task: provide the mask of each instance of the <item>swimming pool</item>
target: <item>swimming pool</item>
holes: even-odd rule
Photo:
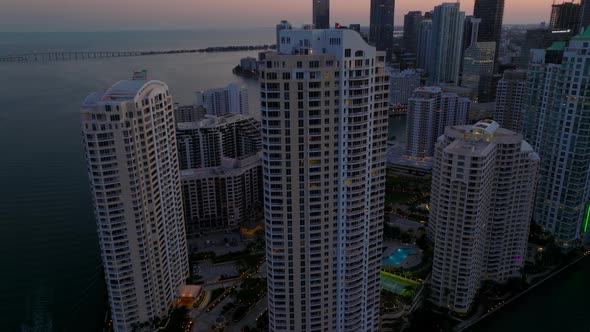
[[[383,264],[392,265],[400,265],[408,256],[408,255],[416,253],[416,250],[413,248],[398,248],[398,249],[394,251],[391,255],[383,259]]]

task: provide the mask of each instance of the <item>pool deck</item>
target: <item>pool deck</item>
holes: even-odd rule
[[[384,247],[386,247],[383,252],[383,259],[389,256],[393,253],[400,248],[411,248],[415,250],[415,252],[408,255],[406,259],[405,259],[398,265],[391,265],[391,266],[400,268],[405,269],[410,268],[417,265],[421,262],[423,255],[420,248],[416,245],[412,244],[403,244],[399,241],[384,241]]]

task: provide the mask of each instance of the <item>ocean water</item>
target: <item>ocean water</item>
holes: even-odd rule
[[[256,81],[242,79],[232,74],[231,70],[244,56],[257,56],[256,51],[230,53],[166,55],[56,62],[0,64],[0,216],[0,312],[2,332],[35,331],[99,331],[103,320],[106,299],[91,201],[80,134],[79,105],[89,93],[106,89],[119,80],[130,78],[133,69],[148,69],[150,77],[168,83],[175,102],[192,103],[195,91],[237,82],[250,87],[250,104],[255,113],[257,101]],[[271,44],[274,39],[274,29],[255,29],[246,31],[173,31],[106,33],[37,33],[16,34],[0,33],[0,55],[52,50],[135,50],[172,49],[244,44]]]

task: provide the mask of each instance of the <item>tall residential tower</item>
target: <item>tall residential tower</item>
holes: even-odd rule
[[[583,33],[576,36],[567,43],[563,42],[557,43],[545,50],[534,50],[529,69],[529,90],[527,104],[525,125],[527,138],[538,151],[541,159],[539,187],[537,191],[534,221],[553,234],[558,244],[565,248],[572,248],[588,237],[590,218],[590,99],[588,97],[590,74],[588,67],[590,63],[590,28]]]
[[[503,128],[519,133],[523,133],[525,103],[527,95],[527,75],[526,71],[508,70],[504,72],[503,77],[497,84],[496,103],[494,114],[494,118],[499,124]]]
[[[263,150],[263,163],[268,281],[268,300],[270,331],[376,331],[378,327],[385,175],[385,155],[387,132],[388,76],[384,69],[385,54],[368,45],[355,30],[283,30],[281,34],[281,44],[277,54],[267,56],[260,76]]]
[[[430,65],[427,72],[430,84],[451,82],[458,86],[461,62],[463,33],[465,13],[461,11],[459,3],[445,3],[435,7],[433,14],[432,27],[432,43],[430,57]]]
[[[95,214],[106,283],[115,332],[132,332],[139,325],[152,322],[156,318],[165,316],[174,304],[177,288],[183,284],[188,274],[188,262],[177,152],[172,98],[165,83],[147,79],[145,73],[136,73],[133,80],[120,81],[104,93],[95,93],[88,96],[82,105],[81,114],[83,136],[89,177],[94,203]]]
[[[529,229],[539,158],[521,135],[499,127],[497,123],[490,120],[484,120],[472,125],[447,127],[444,135],[437,140],[433,170],[428,235],[434,242],[433,267],[432,271],[430,299],[433,304],[463,314],[468,312],[481,282],[487,280],[502,282],[511,277],[519,275],[519,270],[523,267],[527,249]]]

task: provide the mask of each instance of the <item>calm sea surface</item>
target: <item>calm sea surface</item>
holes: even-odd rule
[[[234,81],[250,87],[250,110],[257,110],[257,83],[234,76],[231,71],[241,57],[256,56],[256,52],[231,53],[169,55],[22,64],[0,64],[0,254],[0,332],[98,331],[103,318],[106,299],[79,128],[79,105],[90,92],[106,89],[119,80],[128,79],[133,69],[148,69],[150,77],[167,83],[175,101],[187,104],[192,102],[195,91],[222,86]],[[274,39],[274,29],[235,30],[78,33],[0,33],[0,55],[47,51],[136,50],[182,49],[231,45],[272,44]],[[584,262],[552,284],[515,303],[511,307],[488,320],[476,331],[521,331],[531,323],[536,326],[529,331],[589,331],[571,321],[587,322],[585,304],[590,296],[590,262]],[[389,135],[405,142],[405,117],[394,117]],[[556,321],[561,322],[559,330],[551,328]]]
[[[97,331],[104,316],[105,298],[95,225],[80,136],[79,107],[85,96],[92,92],[106,89],[119,80],[131,78],[132,69],[148,69],[150,77],[168,83],[175,102],[192,103],[195,91],[237,82],[249,85],[251,109],[257,104],[256,82],[244,80],[232,74],[231,70],[244,56],[257,56],[256,52],[170,55],[61,62],[44,62],[24,64],[0,64],[0,236],[0,331]],[[195,48],[227,45],[272,43],[275,34],[272,28],[244,31],[168,31],[164,32],[0,34],[0,55],[50,50],[141,50]]]

